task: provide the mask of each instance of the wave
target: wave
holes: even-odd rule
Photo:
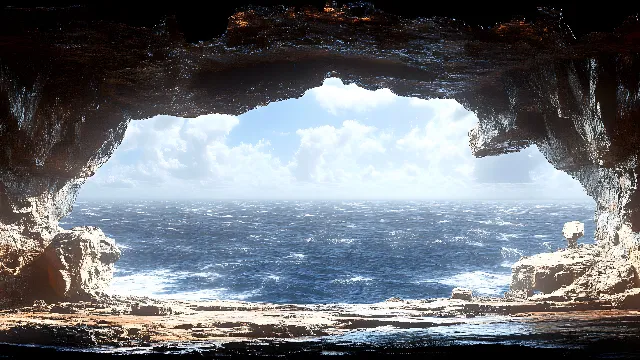
[[[356,239],[350,238],[342,238],[338,239],[330,239],[329,241],[332,243],[336,244],[340,243],[349,244],[353,243]]]
[[[508,289],[511,278],[510,274],[484,272],[485,271],[475,271],[471,272],[466,272],[435,281],[440,284],[471,289],[476,295],[499,295]]]
[[[143,273],[137,273],[119,276],[116,268],[116,273],[113,279],[111,286],[107,292],[112,295],[135,296],[155,296],[166,295],[175,284],[177,279],[171,279],[171,272],[168,270],[159,270]]]
[[[270,280],[278,282],[281,279],[280,276],[275,275],[271,274],[267,276],[266,276],[265,280]]]
[[[480,223],[488,225],[508,226],[512,226],[523,227],[526,225],[519,223],[514,223],[507,221],[505,221],[500,218],[497,218],[493,220],[474,220],[474,222]]]
[[[502,233],[498,233],[499,237],[498,238],[499,240],[508,241],[511,239],[516,238],[520,238],[521,234],[515,234],[509,233],[511,234]]]
[[[518,258],[518,259],[523,256],[522,252],[516,248],[502,247],[501,250],[501,254],[504,259],[513,258]]]
[[[195,277],[212,278],[222,276],[216,273],[199,273],[177,272],[166,270],[156,270],[143,273],[133,273],[116,269],[112,283],[107,293],[112,295],[129,296],[145,296],[163,299],[190,300],[244,300],[259,293],[257,290],[241,293],[235,293],[231,292],[226,288],[205,289],[196,291],[182,292],[176,290],[177,285],[184,279],[190,277]]]
[[[361,282],[369,282],[374,280],[371,278],[359,276],[357,276],[347,279],[335,279],[331,282],[345,284]]]

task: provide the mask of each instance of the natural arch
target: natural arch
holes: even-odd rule
[[[346,8],[255,8],[236,13],[230,19],[224,36],[196,44],[187,43],[169,20],[152,28],[107,21],[69,21],[54,30],[36,25],[6,34],[0,48],[0,159],[0,224],[2,259],[11,259],[11,266],[3,260],[0,282],[5,301],[18,301],[31,297],[31,288],[20,281],[45,253],[54,259],[47,263],[49,273],[61,271],[54,282],[60,292],[60,278],[65,279],[62,294],[71,299],[99,294],[103,275],[87,280],[91,288],[77,287],[81,273],[72,273],[66,261],[86,261],[73,256],[74,244],[87,244],[94,257],[84,265],[101,269],[106,279],[117,254],[112,242],[94,228],[64,232],[56,223],[70,211],[78,188],[108,158],[121,141],[129,120],[163,114],[191,117],[209,113],[238,114],[273,101],[300,96],[332,75],[369,89],[388,88],[398,95],[422,98],[453,98],[478,115],[479,125],[471,131],[471,149],[476,156],[500,155],[536,143],[550,163],[578,179],[597,203],[598,241],[606,246],[606,256],[635,268],[640,262],[637,216],[640,211],[637,194],[640,102],[639,24],[634,17],[610,33],[574,37],[557,13],[543,12],[533,21],[514,21],[490,28],[466,25],[463,21],[438,18],[408,20],[371,9],[361,14]],[[44,23],[74,9],[15,10],[2,12],[4,18],[36,16]]]

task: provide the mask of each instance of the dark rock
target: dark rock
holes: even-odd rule
[[[632,269],[640,268],[640,162],[638,158],[640,150],[640,65],[637,17],[626,20],[617,28],[576,38],[560,16],[544,9],[526,21],[507,21],[486,28],[443,17],[406,19],[356,4],[327,12],[310,8],[250,7],[223,19],[224,35],[191,45],[170,22],[151,24],[122,22],[122,16],[106,17],[100,21],[77,8],[12,8],[0,13],[0,72],[0,292],[0,305],[43,299],[92,297],[106,286],[110,265],[118,258],[110,242],[103,251],[92,239],[71,237],[58,226],[58,220],[70,213],[80,186],[109,158],[122,139],[130,119],[144,119],[160,114],[190,117],[212,113],[239,114],[281,99],[299,97],[331,75],[369,89],[388,88],[400,96],[455,99],[478,116],[478,125],[469,132],[471,151],[478,157],[510,153],[535,144],[555,168],[566,172],[579,181],[596,202],[596,237],[612,265],[619,259],[629,265],[612,278],[623,279],[598,287],[589,279],[571,281],[583,275],[573,267],[548,265],[544,271],[520,267],[517,279],[512,294],[527,297],[532,286],[549,293],[570,285],[580,295],[579,284],[586,284],[586,291],[616,293],[637,285],[626,280]],[[52,249],[44,258],[46,273],[34,265],[53,241]],[[88,258],[74,253],[86,245],[92,251]],[[99,269],[98,277],[86,277],[88,268]]]
[[[131,315],[148,316],[163,316],[172,314],[172,308],[167,306],[147,305],[133,304],[131,310]]]
[[[174,329],[181,329],[188,330],[194,328],[194,325],[192,324],[188,324],[189,323],[185,324],[181,324],[174,326]]]
[[[50,310],[51,313],[70,314],[78,313],[78,311],[71,306],[67,305],[66,306],[62,305],[54,305]]]
[[[456,299],[470,301],[473,299],[472,291],[468,289],[460,288],[454,288],[452,291],[451,299]]]

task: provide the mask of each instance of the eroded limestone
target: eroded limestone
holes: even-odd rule
[[[491,27],[470,26],[459,20],[439,18],[403,19],[371,8],[365,16],[348,7],[327,11],[304,8],[248,8],[230,17],[224,36],[195,44],[188,43],[169,21],[152,27],[91,20],[67,15],[79,9],[11,9],[0,14],[0,22],[12,23],[14,18],[32,19],[3,37],[0,46],[0,272],[0,302],[27,299],[36,295],[22,280],[62,230],[56,222],[70,212],[78,189],[110,156],[121,141],[129,121],[162,114],[190,117],[211,113],[239,114],[271,102],[300,96],[332,75],[368,89],[388,88],[400,96],[454,99],[476,114],[480,122],[470,133],[470,147],[475,156],[500,155],[535,144],[554,167],[575,177],[595,200],[598,249],[575,249],[577,256],[584,251],[598,251],[596,263],[587,265],[551,255],[540,256],[541,270],[530,270],[525,260],[521,280],[547,292],[558,292],[557,284],[594,295],[628,291],[633,273],[640,264],[640,193],[637,189],[640,167],[640,55],[640,24],[636,16],[610,32],[574,37],[557,12],[542,11],[532,20],[507,22]],[[40,284],[56,294],[94,294],[104,281],[93,281],[72,272],[69,263],[32,280],[29,286]],[[102,267],[105,263],[71,257],[74,263]],[[605,279],[599,274],[615,268],[619,275]],[[54,28],[39,27],[39,21],[60,24]],[[68,259],[59,250],[51,259]]]

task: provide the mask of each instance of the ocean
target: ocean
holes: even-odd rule
[[[417,299],[449,296],[454,287],[471,288],[477,295],[500,296],[508,290],[512,264],[521,257],[554,250],[567,246],[561,230],[565,222],[577,220],[585,223],[585,235],[578,243],[594,243],[594,204],[587,202],[530,201],[135,201],[86,201],[76,203],[73,212],[60,222],[66,230],[76,226],[97,226],[115,240],[122,252],[116,268],[111,294],[149,296],[168,299],[201,300],[223,299],[297,304],[348,303],[375,303],[394,297]]]

